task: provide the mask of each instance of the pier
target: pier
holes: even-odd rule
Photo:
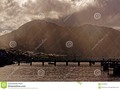
[[[64,62],[67,67],[69,64],[70,63],[76,63],[77,65],[78,66],[79,66],[83,63],[88,63],[89,66],[92,67],[90,66],[97,64],[95,63],[99,63],[100,67],[101,67],[101,71],[108,72],[108,75],[119,76],[120,76],[120,59],[103,59],[99,60],[91,59],[76,59],[78,60],[74,59],[76,60],[68,58],[62,59],[58,59],[52,58],[54,59],[40,59],[36,61],[35,60],[29,62],[30,64],[30,66],[32,66],[32,62],[34,61],[35,62],[41,62],[43,67],[44,65],[45,67],[45,63],[48,63],[49,66],[50,64],[55,66],[60,63],[62,62],[63,64]],[[23,62],[21,61],[22,62],[18,61],[18,65],[21,65],[19,64]]]

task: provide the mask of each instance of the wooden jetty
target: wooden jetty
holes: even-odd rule
[[[119,63],[120,63],[120,59],[105,59],[107,60],[103,59],[102,60],[88,59],[76,59],[78,60],[70,59],[65,59],[67,60],[61,59],[42,59],[35,61],[36,60],[31,60],[27,61],[31,64],[29,65],[32,65],[32,62],[42,62],[42,66],[46,65],[44,63],[46,62],[50,64],[51,63],[52,65],[53,63],[55,67],[57,64],[58,63],[62,62],[66,63],[66,66],[68,66],[70,62],[77,63],[78,66],[80,66],[80,64],[84,62],[89,63],[89,66],[91,66],[95,64],[96,63],[100,63],[100,65],[104,67],[105,70],[102,71],[106,71],[106,69],[110,64],[110,68],[111,67]],[[19,60],[18,61],[18,65],[20,65],[20,63],[24,62]]]
[[[54,58],[52,59],[41,59],[36,61],[32,60],[29,60],[30,66],[32,66],[32,62],[41,62],[43,67],[47,61],[48,64],[53,64],[54,66],[58,65],[56,64],[61,62],[65,63],[66,66],[68,66],[70,62],[77,63],[78,67],[79,66],[83,63],[88,63],[90,67],[91,66],[96,64],[94,63],[100,63],[100,65],[102,69],[102,71],[107,71],[109,76],[111,73],[110,73],[112,70],[112,75],[115,76],[120,76],[120,59],[103,59],[99,60],[91,59],[74,59],[76,60],[67,58],[65,59],[58,59]],[[22,61],[18,61],[18,65],[21,65],[19,64],[23,62]]]

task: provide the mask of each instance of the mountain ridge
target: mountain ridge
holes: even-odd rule
[[[16,41],[17,45],[16,49],[27,50],[32,50],[34,51],[39,45],[38,51],[46,53],[67,54],[72,54],[79,55],[82,57],[119,57],[120,55],[120,50],[119,52],[120,46],[119,47],[120,37],[120,32],[114,29],[110,28],[93,25],[86,24],[78,27],[62,27],[56,24],[50,22],[38,20],[34,20],[23,25],[17,30],[14,31],[6,35],[0,36],[0,47],[3,48],[10,48],[9,45],[10,41]],[[66,44],[70,40],[73,44],[74,45],[70,48],[67,47]],[[44,40],[44,44],[43,42]]]

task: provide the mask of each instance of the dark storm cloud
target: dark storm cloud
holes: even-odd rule
[[[118,26],[120,25],[120,0],[107,0],[103,2],[103,0],[99,0],[99,2],[98,2],[100,5],[106,3],[103,7],[103,9],[102,7],[105,18],[107,18],[108,22],[109,25]]]
[[[73,22],[72,23],[72,24],[77,21],[77,23],[78,25],[86,23],[96,24],[100,25],[116,27],[119,27],[120,23],[120,4],[120,0],[82,0],[0,0],[0,26],[1,30],[13,30],[18,28],[23,24],[32,20],[37,19],[55,19],[59,20],[65,16],[64,21],[68,15],[69,18],[68,18],[65,23]],[[101,18],[99,20],[95,20],[94,18],[94,14],[96,13],[100,13],[101,14]]]
[[[71,17],[64,23],[68,24],[72,25],[70,24],[76,24],[77,22],[77,25],[88,23],[89,24],[95,24],[105,26],[116,27],[120,27],[120,0],[94,0],[95,5],[88,5],[86,8],[79,11],[71,15]],[[100,18],[99,19],[95,19],[95,14],[98,13],[100,14]],[[65,16],[64,20],[66,18]],[[73,23],[70,23],[71,22]]]
[[[112,27],[116,26],[120,26],[120,0],[98,0],[98,3],[100,11],[103,15],[102,15],[104,20],[103,23],[106,19],[106,23],[104,23],[105,25],[114,26]]]
[[[23,24],[32,20],[37,19],[44,19],[49,18],[54,19],[58,19],[58,18],[70,13],[73,12],[73,8],[70,6],[72,5],[70,1],[69,3],[68,0],[63,0],[65,1],[61,0],[0,0],[0,24],[1,22],[0,26],[2,29],[0,30],[8,30],[12,28],[12,29],[16,29],[20,27]]]

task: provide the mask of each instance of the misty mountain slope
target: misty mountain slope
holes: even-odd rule
[[[14,31],[13,32],[0,37],[0,47],[3,48],[9,48],[9,42],[12,41],[16,41],[17,43],[17,48],[24,50],[36,50],[36,49],[41,52],[49,53],[68,54],[80,55],[82,57],[119,57],[120,55],[120,50],[119,52],[120,47],[119,42],[120,44],[120,32],[111,28],[95,26],[96,25],[88,25],[88,24],[80,26],[81,27],[71,27],[73,28],[67,27],[62,27],[57,25],[53,23],[48,22],[44,21],[36,20],[27,23],[20,27],[18,30]],[[67,41],[71,41],[73,42],[73,46],[70,48],[66,47],[66,43]]]

